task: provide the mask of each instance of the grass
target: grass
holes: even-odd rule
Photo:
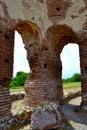
[[[10,88],[10,92],[15,92],[20,91],[24,91],[24,87],[22,86],[18,86],[16,87]]]
[[[63,83],[63,88],[64,90],[71,89],[80,89],[81,87],[81,82],[70,82],[66,83]],[[10,92],[20,91],[24,91],[24,87],[23,86],[20,86],[16,87],[10,88]]]
[[[65,90],[70,89],[81,89],[81,82],[70,82],[68,83],[63,83],[63,87]]]

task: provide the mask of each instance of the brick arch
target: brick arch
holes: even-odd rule
[[[38,59],[40,58],[38,58],[41,52],[41,50],[42,36],[40,28],[34,23],[29,21],[20,21],[16,24],[15,28],[21,36],[24,44],[25,44],[25,48],[27,51],[27,59],[29,64],[30,70],[29,76],[26,81],[24,86],[25,90],[25,104],[29,105],[33,104],[31,103],[33,100],[34,98],[34,104],[35,102],[34,96],[38,93],[33,89],[32,91],[32,87],[36,87],[36,83],[35,85],[34,80],[36,80],[36,77],[38,80],[38,70],[40,65],[39,64]],[[35,93],[32,98],[32,99],[28,96],[32,96],[33,93]],[[32,83],[32,84],[29,83],[33,82]]]
[[[40,28],[34,23],[30,21],[27,21],[19,20],[17,24],[16,23],[15,28],[20,34],[24,31],[27,31],[31,33],[31,34],[35,36],[40,33],[41,33]]]
[[[62,50],[63,50],[64,46],[68,44],[69,43],[74,43],[79,45],[79,43],[78,39],[75,38],[71,36],[66,36],[62,37],[59,41],[60,45],[60,54]],[[62,44],[61,45],[61,43],[62,43]]]
[[[23,21],[19,20],[19,21],[15,26],[15,30],[21,35],[24,45],[25,43],[25,48],[27,51],[27,58],[30,65],[30,70],[33,71],[32,61],[33,57],[37,52],[38,51],[39,51],[41,45],[40,45],[42,40],[42,36],[40,28],[34,23],[30,21]]]
[[[18,34],[19,32],[22,37],[23,41],[25,40],[26,41],[30,39],[28,38],[35,37],[36,37],[40,40],[42,36],[41,35],[41,31],[39,27],[34,23],[30,21],[27,21],[19,20],[17,24],[15,26],[15,30],[19,31],[18,32]]]
[[[60,91],[62,94],[63,96],[63,93],[62,80],[61,81],[62,77],[62,64],[60,58],[60,54],[66,44],[67,45],[69,43],[74,43],[79,44],[79,40],[78,39],[77,34],[75,34],[75,33],[72,29],[72,28],[64,24],[65,25],[58,25],[52,26],[47,29],[46,36],[47,41],[50,43],[51,48],[53,48],[53,50],[56,56],[56,61],[58,61],[57,70],[55,71],[59,74],[58,79],[58,84],[60,84],[60,89],[57,91]]]
[[[51,42],[51,44],[58,52],[62,50],[62,49],[66,44],[70,42],[74,43],[78,43],[76,44],[80,43],[78,41],[78,37],[77,36],[72,29],[72,28],[64,24],[65,25],[59,25],[61,24],[53,26],[52,26],[47,29],[46,36],[47,40]]]

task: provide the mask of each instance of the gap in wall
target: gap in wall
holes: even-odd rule
[[[31,71],[30,70],[27,58],[27,53],[25,47],[24,49],[24,44],[22,40],[21,36],[16,30],[15,32],[15,40],[14,53],[14,66],[13,64],[14,68],[13,73],[13,77],[15,77],[16,73],[20,71],[27,72]]]
[[[68,43],[70,44],[65,45],[61,53],[60,58],[61,56],[62,66],[62,78],[65,78],[72,77],[74,73],[80,73],[80,63],[79,52],[79,48],[78,44],[72,43]]]

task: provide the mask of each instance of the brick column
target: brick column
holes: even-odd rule
[[[4,16],[4,18],[0,18],[0,119],[1,119],[7,116],[10,116],[11,102],[10,94],[8,86],[12,77],[13,71],[13,56],[14,40],[14,32],[15,31],[11,30],[11,22],[8,15],[6,7],[4,7],[5,18]]]
[[[61,101],[63,97],[63,92],[61,88],[62,88],[61,79],[61,73],[60,73],[62,68],[61,66],[61,62],[57,56],[56,57],[55,53],[49,45],[44,39],[42,42],[40,47],[35,45],[39,45],[38,43],[36,44],[36,39],[33,45],[34,46],[29,47],[29,49],[27,49],[27,57],[30,65],[31,71],[28,78],[27,79],[25,85],[25,94],[26,92],[25,101],[26,105],[37,106],[45,102],[50,102],[58,100]],[[31,51],[34,50],[33,52]]]
[[[33,106],[37,106],[45,102],[50,102],[58,100],[61,101],[63,98],[63,92],[61,80],[62,67],[60,59],[60,55],[56,55],[56,53],[54,48],[52,45],[51,41],[46,40],[46,36],[45,35],[43,39],[40,31],[38,27],[34,23],[26,21],[19,21],[19,22],[16,27],[16,30],[21,34],[23,41],[25,45],[25,49],[27,50],[27,58],[29,63],[30,69],[29,77],[27,79],[24,86],[25,90],[25,98],[24,100],[26,105]]]
[[[87,110],[87,30],[83,30],[79,32],[78,35],[80,43],[79,41],[80,56],[80,60],[81,72],[81,80],[82,94],[82,100],[81,104],[82,108]]]

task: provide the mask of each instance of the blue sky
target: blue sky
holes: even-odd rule
[[[65,78],[71,77],[74,73],[80,73],[80,69],[79,56],[79,49],[77,44],[69,44],[64,47],[60,56],[61,57],[63,69],[62,70],[62,77]],[[30,72],[28,71],[30,70],[29,67],[28,62],[26,58],[26,50],[24,48],[24,44],[23,44],[21,36],[16,32],[15,35],[15,44],[14,59],[14,67],[13,76],[15,76],[18,71]]]

